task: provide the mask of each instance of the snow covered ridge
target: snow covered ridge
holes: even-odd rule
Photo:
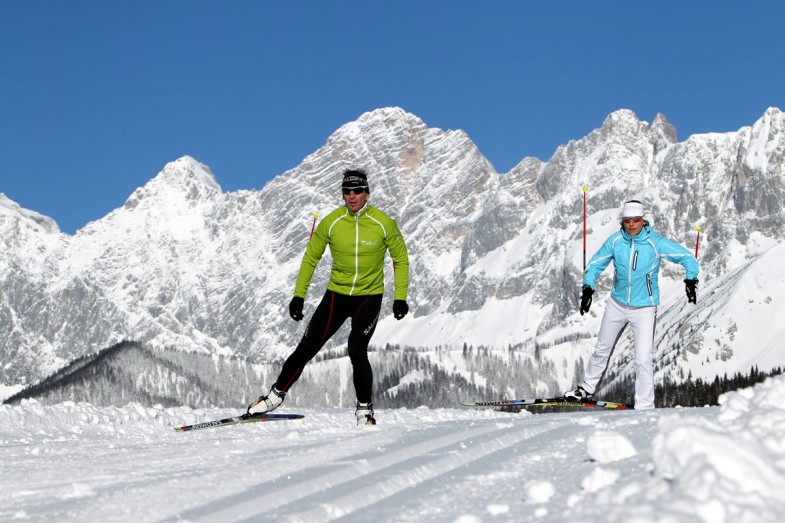
[[[50,218],[33,211],[22,208],[15,202],[11,200],[4,194],[0,191],[0,216],[2,216],[16,220],[20,219],[24,226],[37,231],[41,231],[52,234],[57,234],[61,232],[55,221]]]
[[[785,450],[783,444],[785,377],[779,376],[751,388],[723,395],[720,407],[532,415],[470,409],[399,409],[378,411],[379,426],[356,428],[351,409],[302,409],[305,419],[177,433],[171,427],[240,413],[236,410],[146,407],[133,403],[120,408],[69,402],[46,406],[34,400],[0,407],[0,519],[27,521],[291,521],[310,522],[367,520],[369,511],[377,521],[416,522],[468,521],[563,522],[610,522],[651,521],[723,523],[779,522],[785,510]]]
[[[341,203],[337,188],[342,167],[371,166],[372,203],[394,215],[403,229],[412,261],[409,317],[398,323],[389,315],[392,300],[387,295],[373,344],[460,349],[465,343],[505,351],[512,345],[531,357],[536,349],[558,372],[548,378],[557,392],[573,385],[575,361],[589,353],[610,276],[600,282],[594,311],[582,318],[576,307],[582,268],[582,187],[588,186],[588,250],[594,250],[615,228],[620,201],[635,197],[647,203],[656,230],[692,249],[695,244],[695,226],[702,226],[698,307],[684,306],[682,274],[666,265],[661,274],[663,297],[656,343],[657,379],[678,381],[686,374],[711,379],[717,374],[747,373],[756,362],[762,370],[785,364],[777,341],[785,338],[785,325],[773,320],[784,308],[779,254],[785,239],[785,115],[772,107],[756,122],[733,133],[694,135],[678,143],[675,128],[660,114],[649,124],[629,110],[616,111],[587,136],[558,147],[548,162],[528,157],[508,173],[499,175],[463,131],[429,128],[421,119],[396,107],[368,112],[337,130],[320,149],[258,191],[223,192],[211,170],[190,156],[175,160],[130,196],[124,205],[68,237],[6,200],[0,208],[0,383],[7,388],[33,384],[85,354],[94,354],[123,340],[136,340],[153,348],[191,351],[208,355],[235,355],[256,363],[269,363],[289,353],[301,335],[303,326],[290,321],[285,310],[315,211],[323,215]],[[305,306],[306,315],[315,307],[328,275],[329,256],[318,269]],[[609,378],[630,376],[629,339],[620,344]],[[339,334],[332,349],[346,338]]]

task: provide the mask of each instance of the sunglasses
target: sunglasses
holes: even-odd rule
[[[342,194],[345,195],[349,195],[353,192],[356,196],[357,195],[364,193],[367,191],[367,187],[354,187],[350,188],[342,188]]]
[[[621,220],[625,223],[638,223],[642,221],[644,217],[626,217]]]

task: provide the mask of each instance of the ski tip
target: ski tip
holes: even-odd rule
[[[304,418],[304,414],[274,413],[269,414],[267,413],[250,415],[246,413],[241,415],[198,423],[191,425],[183,425],[172,427],[177,432],[182,432],[213,427],[225,426],[238,424],[287,420],[295,420]]]

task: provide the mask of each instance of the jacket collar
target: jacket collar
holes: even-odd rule
[[[361,215],[366,213],[370,207],[370,206],[367,201],[364,206],[359,210],[355,213],[351,211],[346,206],[346,214],[352,216],[361,216]]]
[[[625,240],[629,242],[634,240],[641,241],[645,240],[649,238],[653,232],[652,226],[650,224],[643,227],[639,234],[632,236],[626,232],[623,226],[619,229],[622,236]]]

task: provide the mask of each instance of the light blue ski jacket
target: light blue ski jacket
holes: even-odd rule
[[[618,303],[631,307],[659,306],[660,299],[658,283],[660,260],[664,259],[682,265],[686,270],[685,279],[698,279],[699,265],[696,259],[686,248],[655,233],[650,225],[646,225],[637,236],[631,236],[622,229],[609,237],[591,259],[584,274],[583,283],[594,289],[597,278],[613,260],[615,272],[611,295]]]

